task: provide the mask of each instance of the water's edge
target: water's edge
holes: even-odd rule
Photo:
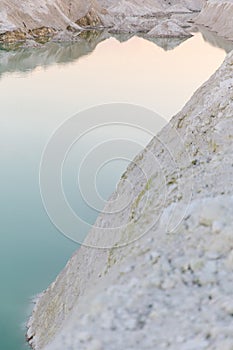
[[[129,249],[107,250],[98,250],[81,247],[77,253],[73,256],[56,280],[44,293],[38,301],[28,325],[28,338],[34,349],[41,349],[54,339],[56,346],[62,346],[61,339],[57,333],[62,321],[73,311],[79,313],[79,308],[83,298],[88,297],[88,290],[94,288],[98,291],[101,285],[111,280],[122,262],[127,263],[131,256],[130,252],[135,249],[137,255],[139,247],[132,245]],[[176,154],[182,166],[182,173],[187,182],[191,170],[194,174],[201,170],[194,166],[201,161],[202,146],[206,153],[204,157],[218,158],[215,148],[207,149],[204,141],[192,139],[192,134],[198,134],[212,135],[215,125],[226,120],[226,115],[218,110],[219,103],[223,104],[222,96],[228,96],[223,92],[220,97],[218,87],[229,73],[229,68],[232,63],[232,53],[216,73],[198,90],[180,113],[178,113],[159,135],[173,151],[177,140],[174,136],[174,127],[178,131],[185,143],[191,156],[191,161],[185,153]],[[198,189],[199,183],[194,185],[193,195],[201,200],[211,196],[215,197],[223,190],[220,183],[217,190],[214,182],[212,188],[209,184],[207,193],[204,187],[208,180],[203,177],[202,189]],[[166,156],[160,156],[161,147],[155,140],[136,158],[135,162],[147,167],[147,149],[153,150],[160,157],[165,157],[163,161],[169,177],[170,171]],[[134,184],[135,198],[140,195],[138,184],[142,181],[139,177],[135,176],[135,170],[132,164],[128,169],[126,176],[131,179]],[[112,237],[106,236],[98,237],[100,246],[114,246],[119,243],[119,235],[123,234],[119,231],[117,236]],[[187,205],[186,191],[179,201],[180,207]],[[229,91],[233,88],[230,80],[224,83],[222,89]],[[159,196],[156,190],[157,185],[155,176],[151,190],[155,192],[155,198]],[[165,208],[169,208],[174,199],[170,192]],[[231,195],[232,188],[225,184],[225,193]],[[207,163],[203,162],[202,168],[204,172],[209,173]],[[106,224],[104,215],[100,215],[97,221]],[[229,98],[225,97],[225,105],[232,109]],[[193,152],[194,144],[198,150],[195,162]],[[218,146],[226,153],[226,142]],[[118,186],[122,191],[125,185],[123,179]],[[132,227],[132,231],[140,229],[135,222]],[[95,236],[95,228],[93,228],[89,236]],[[125,221],[124,212],[118,219]],[[109,276],[103,278],[103,283],[99,276],[105,276],[107,272]],[[53,342],[48,348],[53,350]],[[170,181],[166,186],[169,192]],[[204,126],[208,119],[208,128]],[[150,169],[152,178],[154,169]],[[72,333],[72,327],[68,328]],[[71,340],[74,335],[71,333]],[[152,217],[148,216],[148,221]],[[118,266],[115,270],[113,266]],[[212,114],[215,118],[211,119]],[[136,178],[138,182],[134,183]],[[112,267],[114,272],[111,273]],[[88,243],[88,236],[86,242]]]

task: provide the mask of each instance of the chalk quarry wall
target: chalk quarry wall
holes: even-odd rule
[[[93,243],[100,247],[111,247],[107,249],[94,249],[83,246],[75,253],[57,279],[42,295],[36,305],[29,323],[28,335],[31,345],[36,349],[57,350],[80,349],[78,350],[155,349],[185,350],[189,349],[228,350],[233,349],[233,304],[232,300],[233,274],[233,134],[233,53],[230,53],[221,67],[194,95],[186,105],[131,164],[118,185],[117,192],[112,195],[111,200],[118,195],[123,200],[117,203],[120,207],[128,197],[132,199],[126,209],[114,215],[102,213],[97,220],[96,226],[103,228],[101,232],[94,226],[86,240],[86,244]],[[114,202],[109,201],[104,212],[115,212]],[[145,177],[140,169],[145,170]],[[113,228],[109,235],[109,227]],[[125,247],[118,247],[126,243]]]
[[[198,16],[195,21],[198,24],[203,25],[207,27],[211,30],[216,32],[219,35],[228,39],[233,40],[233,0],[209,0],[204,5],[201,12]]]
[[[71,25],[75,26],[75,22],[87,14],[90,9],[97,9],[98,7],[95,0],[70,0],[72,1],[64,0],[29,0],[25,1],[9,0],[1,0],[0,5],[0,34],[8,31],[19,30],[19,29],[24,31],[37,28],[46,27],[57,29],[65,29]]]
[[[80,26],[84,27],[91,23],[94,26],[101,24],[107,26],[112,26],[116,23],[118,23],[117,16],[121,15],[132,16],[152,15],[163,12],[182,11],[187,12],[200,10],[204,0],[179,0],[178,2],[174,0],[169,1],[163,0],[147,0],[142,2],[138,0],[104,1],[106,0],[29,0],[25,1],[9,0],[1,0],[0,5],[0,34],[6,32],[19,30],[23,32],[44,27],[51,28],[57,30],[63,30],[70,26],[74,28],[77,21],[88,15],[88,17],[80,22]]]

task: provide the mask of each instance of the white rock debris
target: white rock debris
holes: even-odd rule
[[[233,77],[233,51],[228,56],[218,71],[198,90],[187,104],[135,159],[123,175],[116,192],[112,196],[105,209],[106,214],[116,211],[113,198],[131,198],[130,203],[126,209],[113,215],[101,214],[85,242],[106,249],[96,249],[83,246],[75,253],[57,279],[39,298],[29,323],[28,337],[34,349],[55,350],[92,350],[140,349],[147,350],[161,349],[180,350],[233,350],[233,305],[232,300],[233,278]],[[118,200],[119,208],[124,204]]]
[[[211,30],[218,33],[218,35],[228,39],[233,40],[233,25],[232,21],[233,15],[233,0],[210,0],[205,3],[201,12],[198,16],[195,21],[198,24],[203,25],[207,27]]]
[[[152,37],[159,37],[164,38],[169,37],[167,38],[178,37],[180,38],[185,37],[190,37],[191,35],[190,33],[183,28],[182,27],[182,23],[179,21],[171,19],[167,19],[167,20],[162,21],[155,26],[152,30],[147,33],[147,36]]]

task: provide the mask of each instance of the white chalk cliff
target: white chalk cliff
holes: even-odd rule
[[[111,199],[122,196],[122,201],[131,197],[130,205],[124,210],[113,216],[109,214],[100,214],[96,226],[104,229],[100,232],[94,226],[86,240],[86,244],[95,242],[99,247],[112,247],[108,249],[97,249],[82,247],[74,255],[56,280],[42,295],[37,303],[29,324],[28,337],[34,349],[59,350],[77,349],[82,350],[150,349],[192,350],[231,350],[233,346],[233,301],[232,296],[233,276],[233,125],[233,51],[227,57],[220,69],[198,90],[184,108],[150,143],[128,168]],[[111,212],[114,208],[114,202],[110,201],[104,211]],[[108,227],[115,227],[110,235]],[[130,243],[124,247],[118,248],[123,243]],[[147,176],[144,176],[140,169],[144,170]],[[130,181],[132,187],[127,186]],[[118,202],[119,208],[123,204]]]
[[[113,0],[98,0],[101,5],[106,8],[111,12],[118,14],[123,14],[128,16],[133,15],[146,15],[155,13],[160,12],[183,12],[196,11],[200,11],[203,5],[204,0],[169,0],[171,1],[163,0],[146,0],[142,1],[138,0],[121,0],[117,1]]]
[[[28,29],[32,29],[44,27],[51,27],[57,29],[64,29],[70,25],[75,25],[76,21],[86,15],[91,8],[97,8],[96,0],[84,0],[86,1],[79,0],[75,1],[59,0],[30,0],[26,1],[8,0],[1,0],[0,7],[0,32],[3,32],[21,29],[23,30]]]
[[[233,0],[208,0],[203,7],[202,11],[196,19],[195,23],[203,25],[207,27],[211,30],[218,33],[221,36],[233,40]]]
[[[87,27],[111,27],[116,31],[121,31],[130,32],[139,31],[145,28],[146,22],[148,27],[148,31],[153,28],[153,23],[152,19],[157,16],[166,15],[173,13],[192,13],[201,10],[203,0],[179,0],[178,2],[174,0],[169,1],[165,0],[147,0],[143,1],[137,0],[84,0],[29,0],[27,1],[5,0],[0,1],[0,42],[10,42],[24,40],[32,35],[35,36],[47,36],[51,35],[56,31],[66,30],[67,29],[80,30]],[[37,29],[37,33],[32,31]]]

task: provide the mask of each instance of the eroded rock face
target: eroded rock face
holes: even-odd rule
[[[14,30],[16,31],[8,31],[4,33],[0,34],[0,43],[9,43],[9,44],[17,42],[22,42],[26,40],[26,33],[23,32],[19,30]]]
[[[79,19],[76,23],[77,24],[82,27],[84,28],[89,27],[96,27],[103,26],[103,23],[100,17],[95,10],[91,8],[89,12],[83,17]]]
[[[51,38],[55,35],[57,31],[52,28],[46,27],[40,27],[42,28],[38,28],[27,31],[16,30],[10,31],[0,34],[0,43],[4,44],[8,44],[23,43],[27,40],[29,39],[33,39],[46,42],[49,38]]]
[[[42,28],[38,28],[30,30],[29,32],[32,36],[36,38],[45,37],[52,37],[56,32],[53,28],[45,27],[40,27]]]
[[[172,15],[175,14],[179,14],[183,15],[182,20],[185,24],[187,16],[193,14],[193,18],[195,17],[194,13],[201,10],[204,1],[197,1],[199,0],[189,1],[181,0],[177,1],[155,0],[147,0],[143,1],[137,0],[121,0],[117,1],[111,0],[99,0],[102,7],[107,9],[108,13],[104,18],[104,23],[108,24],[111,28],[111,32],[116,33],[124,33],[149,32],[158,25],[157,37],[182,37],[187,36],[187,33],[183,30],[176,28],[172,21],[168,28],[162,23],[167,21],[169,22]]]
[[[178,12],[183,13],[181,12],[187,13],[191,11],[200,11],[203,5],[203,0],[169,0],[171,1],[163,0],[146,0],[142,1],[138,0],[117,0],[119,1],[111,0],[97,0],[103,7],[107,8],[110,13],[114,13],[118,15],[134,16],[149,15],[159,13],[165,13]]]
[[[112,199],[122,195],[132,198],[128,207],[113,216],[106,214],[101,214],[86,240],[87,245],[95,240],[96,245],[110,249],[96,249],[83,247],[73,256],[57,279],[43,294],[38,301],[29,324],[28,337],[35,349],[58,350],[73,348],[82,350],[91,349],[167,349],[172,350],[203,349],[231,349],[233,345],[232,327],[233,247],[233,166],[233,72],[233,53],[230,53],[220,68],[194,95],[184,108],[136,158],[122,177],[117,189],[106,206],[105,213],[112,213],[114,206]],[[108,228],[123,226],[110,235]],[[163,171],[163,177],[158,173],[157,161]],[[141,174],[140,168],[146,171],[147,179]],[[151,161],[151,154],[155,157],[157,162]],[[131,243],[121,248],[115,248],[127,243]],[[100,235],[97,227],[103,228]]]
[[[211,30],[217,33],[221,36],[228,39],[233,40],[233,28],[232,24],[233,12],[233,0],[212,0],[206,2],[201,12],[195,20],[197,24],[206,26]]]
[[[188,14],[201,9],[202,0],[194,0],[190,1],[182,0],[176,1],[172,0],[168,2],[165,0],[148,0],[144,1],[134,0],[106,0],[69,0],[33,0],[33,2],[19,2],[15,0],[2,0],[0,4],[0,33],[5,34],[2,38],[2,41],[7,40],[12,42],[22,41],[21,36],[15,34],[22,31],[30,41],[31,39],[30,34],[34,37],[41,39],[52,36],[56,32],[68,29],[70,31],[79,31],[84,28],[103,28],[101,27],[110,28],[115,33],[131,33],[145,31],[150,31],[155,25],[154,21],[159,17],[165,17],[169,16],[173,13],[179,13]],[[171,36],[177,36],[177,27],[173,32]]]
[[[64,30],[69,26],[77,29],[81,28],[75,23],[86,16],[87,25],[96,25],[98,16],[98,6],[95,0],[88,0],[84,1],[80,0],[73,0],[69,1],[65,0],[35,0],[32,2],[19,2],[15,0],[2,0],[0,4],[0,33],[5,33],[22,31],[27,34],[33,33],[37,36],[46,36],[51,34],[52,31]]]

